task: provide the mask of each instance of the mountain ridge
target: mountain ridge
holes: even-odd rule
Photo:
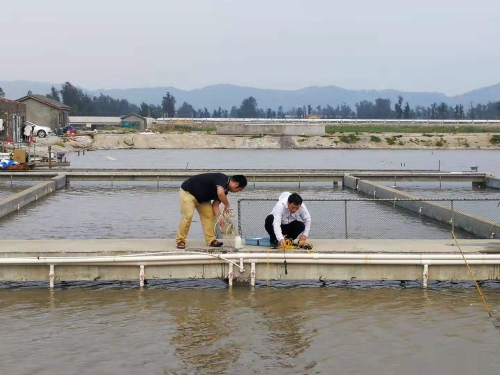
[[[330,105],[334,107],[345,102],[354,110],[355,104],[363,100],[374,102],[377,98],[388,98],[394,104],[400,94],[409,103],[412,108],[444,102],[450,105],[463,104],[467,109],[472,101],[474,105],[500,101],[500,83],[476,89],[454,96],[448,96],[440,92],[416,92],[393,89],[376,90],[372,89],[355,90],[347,89],[335,85],[321,86],[310,86],[294,90],[266,89],[222,83],[191,90],[180,89],[170,86],[163,86],[136,88],[87,90],[80,86],[76,86],[88,93],[94,95],[105,94],[117,99],[125,99],[132,103],[139,105],[143,102],[150,104],[160,104],[162,97],[168,92],[175,96],[178,107],[185,101],[195,108],[206,108],[211,111],[219,107],[229,110],[233,106],[239,106],[242,100],[250,96],[255,97],[260,108],[271,108],[276,111],[281,104],[285,111],[293,107],[299,107],[310,104],[314,107]],[[4,91],[8,99],[18,99],[31,91],[35,94],[48,94],[52,85],[58,88],[61,84],[23,80],[14,81],[0,81],[0,86]]]

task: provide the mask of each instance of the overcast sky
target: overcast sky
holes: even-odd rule
[[[140,0],[88,0],[77,3],[65,0],[25,0],[2,2],[0,14],[0,81],[21,79],[57,83],[68,81],[88,89],[172,86],[183,89],[194,89],[213,84],[226,83],[264,88],[294,89],[315,85],[335,85],[350,89],[399,89],[407,91],[437,91],[452,95],[500,82],[500,0],[421,0],[417,1],[369,0],[345,1],[325,0]]]

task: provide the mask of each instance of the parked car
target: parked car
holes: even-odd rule
[[[48,136],[53,134],[52,129],[48,127],[38,125],[29,121],[26,121],[26,124],[29,125],[33,126],[33,135],[34,135],[40,138],[44,138]]]

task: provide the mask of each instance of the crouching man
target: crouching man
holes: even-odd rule
[[[271,247],[285,247],[285,237],[294,240],[299,237],[299,244],[303,244],[307,239],[311,225],[311,216],[300,195],[296,193],[284,192],[279,197],[278,201],[275,205],[270,215],[265,218],[265,228],[270,237]],[[301,221],[296,220],[300,218]]]

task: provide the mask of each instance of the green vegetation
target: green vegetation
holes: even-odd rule
[[[53,87],[51,89],[51,93],[46,95],[47,98],[63,103],[71,107],[70,116],[77,116],[82,115],[89,116],[115,116],[139,112],[139,108],[136,104],[130,103],[124,99],[115,99],[107,95],[94,96],[74,86],[70,82],[66,82],[61,86],[61,90],[58,90]]]
[[[395,126],[379,124],[379,125],[351,125],[326,125],[326,133],[331,134],[338,132],[374,133],[405,133],[403,134],[412,133],[423,133],[423,136],[434,136],[430,133],[436,133],[440,135],[444,133],[448,134],[453,133],[500,133],[500,126],[419,126],[415,125],[401,126]]]
[[[494,145],[496,145],[500,144],[500,135],[496,134],[498,135],[493,135],[490,139],[490,143]]]
[[[346,143],[355,143],[359,141],[360,139],[357,135],[353,134],[349,134],[351,135],[341,135],[339,138],[341,142]]]
[[[379,143],[381,142],[381,138],[377,136],[371,135],[370,137],[370,141],[372,142]]]
[[[387,144],[391,145],[395,145],[396,143],[396,137],[392,136],[394,137],[386,138],[385,137]]]

